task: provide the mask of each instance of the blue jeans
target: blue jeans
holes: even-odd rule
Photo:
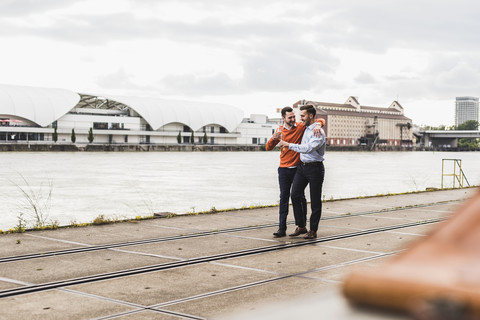
[[[297,170],[297,168],[290,168],[278,167],[278,175],[280,190],[279,218],[279,229],[285,231],[287,228],[287,219],[289,208],[289,203],[291,191],[292,184]],[[302,214],[304,215],[304,219],[306,219],[306,215],[307,209],[306,204],[306,200],[303,192],[300,197],[300,205]],[[298,225],[297,220],[296,223]]]
[[[322,187],[324,179],[325,170],[323,162],[314,162],[316,163],[301,164],[297,167],[297,171],[292,186],[292,203],[296,222],[298,227],[306,227],[306,216],[303,212],[302,201],[302,196],[304,199],[304,190],[308,184],[310,188],[311,212],[312,211],[310,218],[310,231],[317,231],[322,211]]]

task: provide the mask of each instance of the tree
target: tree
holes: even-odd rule
[[[475,138],[462,138],[458,140],[458,146],[459,148],[472,149],[477,149],[479,146],[478,140]],[[469,120],[455,127],[456,130],[478,130],[479,124],[480,123],[474,120]]]
[[[177,136],[177,140],[178,144],[181,144],[182,141],[180,140],[182,139],[181,135],[181,131],[180,130]]]
[[[206,132],[204,132],[203,141],[204,144],[207,144],[208,140],[208,138]]]
[[[55,126],[54,131],[54,132],[52,136],[52,140],[56,143],[58,140],[57,126],[56,128]]]
[[[479,146],[478,140],[475,138],[460,138],[458,142],[458,146],[459,148],[472,149],[477,149]]]
[[[74,143],[75,143],[76,139],[76,137],[74,129],[72,129],[71,138],[71,142]]]
[[[90,128],[88,134],[88,139],[89,143],[92,143],[94,139],[93,130],[94,129]]]
[[[192,129],[191,134],[191,142],[193,145],[195,141],[194,140],[195,136],[194,138],[194,132]]]
[[[470,120],[466,121],[456,127],[456,130],[478,130],[479,124],[479,122],[474,120]]]

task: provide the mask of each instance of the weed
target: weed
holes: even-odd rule
[[[17,217],[17,225],[14,229],[15,231],[13,232],[21,233],[25,232],[26,224],[26,220],[23,213],[20,213]]]
[[[72,220],[70,223],[70,227],[81,227],[89,225],[88,223],[82,223],[75,221],[77,220]]]
[[[155,211],[153,203],[151,199],[150,198],[146,199],[145,199],[144,195],[147,193],[140,190],[135,190],[138,196],[141,200],[141,205],[131,205],[127,203],[126,204],[136,215],[136,220],[143,220],[143,218],[137,218],[140,217],[139,212],[136,210],[140,208],[143,209],[140,211],[147,211],[149,216],[154,216]]]
[[[47,221],[50,209],[53,187],[52,181],[48,180],[47,190],[45,192],[43,184],[36,190],[32,187],[25,177],[22,174],[18,173],[22,180],[25,185],[24,188],[17,183],[11,180],[9,181],[16,186],[23,196],[25,202],[21,210],[20,215],[22,219],[22,224],[26,222],[26,219],[23,218],[24,211],[28,212],[32,216],[35,221],[34,223],[34,227],[44,227]]]
[[[110,220],[112,219],[107,218],[102,214],[98,216],[92,221],[93,225],[101,225],[113,223],[114,221]]]

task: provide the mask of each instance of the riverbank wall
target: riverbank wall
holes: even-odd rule
[[[147,152],[151,151],[166,152],[192,152],[196,151],[201,152],[230,151],[260,151],[265,149],[262,145],[200,145],[184,144],[166,145],[144,144],[0,144],[0,152],[23,152],[45,152],[52,151],[57,152],[61,151],[76,152],[76,151],[80,152],[84,151],[89,152]]]
[[[49,144],[27,143],[0,143],[0,152],[46,152],[50,151],[57,152],[63,151],[72,152],[164,152],[208,152],[231,151],[265,151],[265,145],[218,145],[174,144],[159,145],[155,144],[83,144],[61,143]],[[377,146],[373,148],[365,146],[327,146],[327,151],[359,151],[363,152],[420,151],[446,151],[450,152],[465,151],[480,151],[480,149],[448,148],[419,147],[413,146]]]

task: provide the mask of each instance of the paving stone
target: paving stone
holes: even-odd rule
[[[386,253],[404,249],[411,243],[421,238],[420,236],[414,236],[416,235],[381,232],[382,233],[369,234],[352,238],[329,241],[327,245],[334,247],[346,248],[353,249],[377,252]]]
[[[185,234],[197,232],[201,232],[243,227],[262,225],[270,223],[275,223],[271,220],[261,220],[249,218],[242,216],[237,216],[229,212],[205,215],[189,216],[179,216],[168,219],[157,219],[150,222],[152,226],[165,226],[178,228],[178,233]]]
[[[90,319],[105,316],[112,314],[132,310],[135,308],[111,302],[89,297],[87,297],[63,291],[54,291],[49,291],[4,298],[0,299],[0,319],[21,319],[24,315],[24,319],[54,320],[77,319]]]
[[[290,278],[286,279],[248,288],[213,296],[159,308],[160,309],[173,311],[190,314],[210,319],[223,318],[228,319],[239,313],[249,310],[253,310],[262,306],[268,303],[279,302],[286,302],[291,301],[293,297],[304,296],[324,291],[334,286],[333,284],[327,283],[321,281],[298,278]],[[253,317],[248,319],[258,319]]]
[[[364,230],[397,225],[404,224],[412,223],[412,220],[397,218],[382,217],[375,215],[366,215],[364,216],[353,216],[345,218],[340,219],[328,220],[323,221],[320,225],[331,227],[346,228],[350,228],[358,230]]]
[[[388,231],[388,233],[409,234],[417,235],[421,235],[425,236],[432,232],[432,231],[442,223],[445,223],[443,222],[436,222],[438,223],[434,223],[403,228],[399,230],[392,231]]]
[[[281,319],[324,319],[347,320],[355,319],[356,320],[409,320],[412,318],[405,315],[393,313],[381,310],[376,310],[363,308],[359,308],[348,303],[339,290],[327,288],[321,293],[307,296],[293,297],[287,300],[269,304],[247,311],[235,313],[229,313],[213,318],[218,319],[238,320],[249,319],[276,320]]]
[[[49,240],[31,236],[31,234],[37,234],[35,233],[20,233],[18,234],[10,234],[0,235],[0,257],[6,257],[22,255],[34,253],[69,249],[83,247],[80,245]]]
[[[120,320],[177,320],[181,319],[179,316],[171,315],[161,312],[157,311],[145,310],[147,311],[135,312],[130,314],[117,316],[115,319]]]
[[[334,268],[314,272],[306,274],[305,276],[325,280],[335,281],[342,282],[347,275],[354,270],[363,270],[379,266],[386,262],[386,261],[394,256],[386,256],[388,257],[377,258],[352,264],[345,265]]]
[[[75,290],[139,304],[146,306],[162,303],[235,286],[247,283],[254,282],[271,278],[275,276],[271,274],[207,263],[195,265],[138,275],[88,284],[69,287]]]
[[[137,252],[141,252],[188,259],[225,253],[238,251],[272,245],[271,241],[265,241],[235,237],[236,233],[230,234],[221,234],[205,236],[194,238],[181,239],[173,242],[163,242],[151,244],[124,247],[123,249]]]
[[[155,228],[149,227],[149,222],[154,220],[146,220],[144,221],[127,222],[112,224],[73,228],[66,228],[55,230],[51,230],[32,233],[32,235],[38,237],[40,236],[48,238],[52,241],[55,239],[76,242],[91,245],[96,245],[139,240],[177,235],[180,231],[163,228]]]
[[[273,237],[273,233],[277,231],[277,227],[272,228],[258,229],[238,232],[232,233],[232,236],[245,237],[255,239],[263,239],[267,241],[272,241],[271,245],[282,243],[293,243],[301,241],[305,241],[302,236],[294,237],[288,236],[288,234],[293,233],[295,229],[295,226],[288,225],[287,229],[287,237],[275,238]],[[322,237],[339,234],[349,232],[342,228],[323,226],[321,223],[317,232],[317,237]]]
[[[441,218],[449,218],[454,210],[454,206],[450,205],[446,205],[442,206],[438,206],[417,208],[408,209],[390,212],[381,213],[375,214],[375,216],[387,218],[389,217],[394,218],[402,218],[414,221],[418,221],[425,220]]]
[[[4,290],[18,287],[22,286],[22,285],[15,283],[10,282],[5,280],[4,281],[0,280],[0,290]]]
[[[222,263],[274,272],[280,274],[291,274],[303,272],[326,266],[332,265],[351,260],[371,256],[374,254],[361,252],[349,252],[347,255],[344,250],[333,248],[324,248],[313,245],[306,245],[308,246],[287,249],[250,256],[227,259],[222,261]]]
[[[109,250],[104,250],[98,251],[51,257],[4,263],[1,264],[0,273],[0,277],[11,278],[22,281],[36,284],[74,278],[103,273],[163,263],[173,261],[169,259],[145,256],[141,256]]]

